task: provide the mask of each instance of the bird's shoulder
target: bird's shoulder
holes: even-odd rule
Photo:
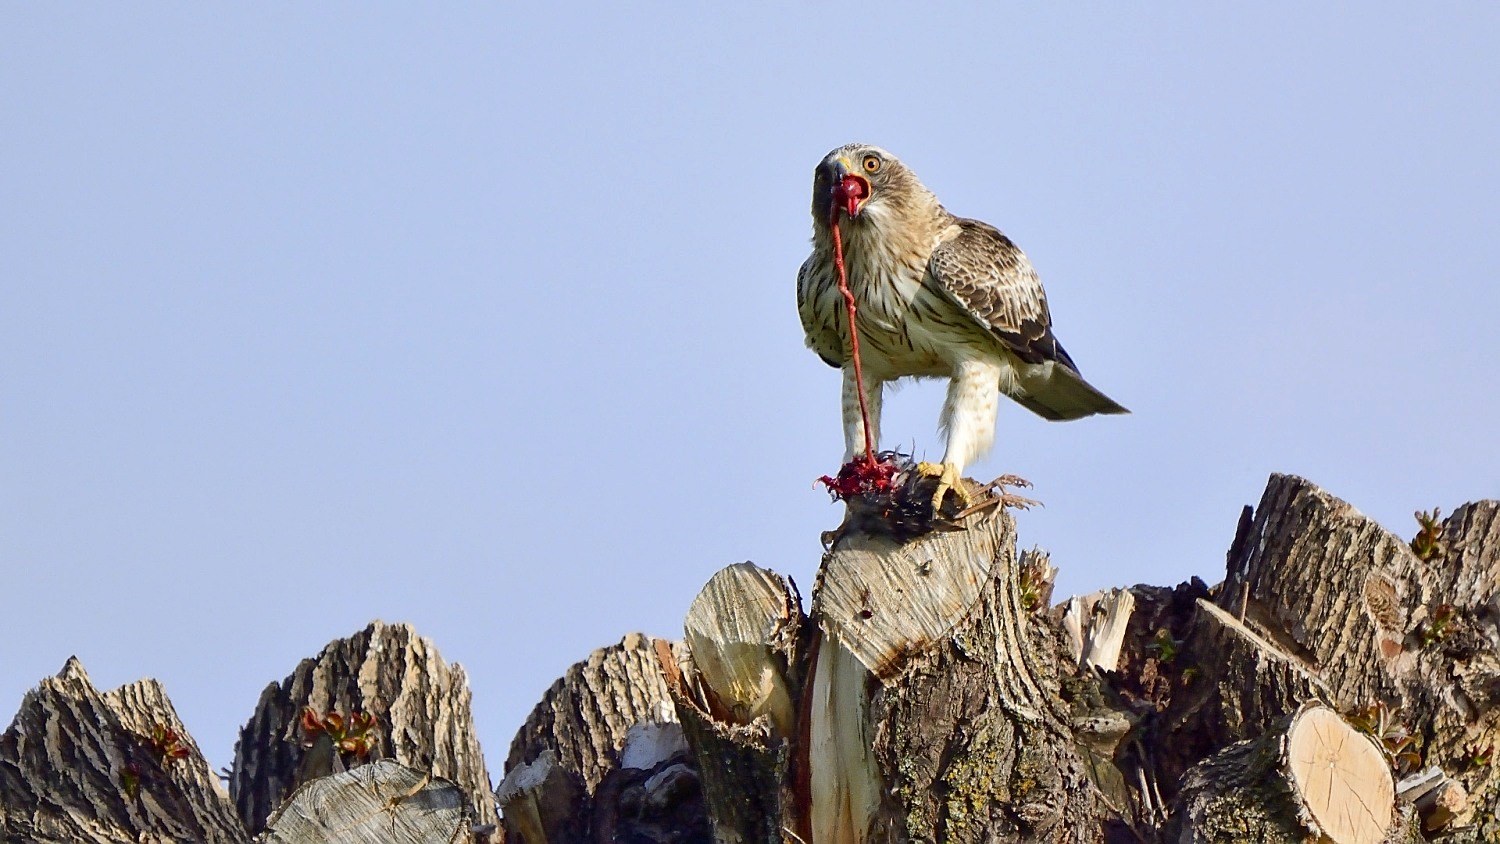
[[[1011,239],[995,226],[978,220],[954,217],[942,232],[931,256],[934,267],[953,276],[953,282],[992,286],[999,283],[1040,282],[1027,256]]]
[[[929,260],[929,282],[958,304],[1024,361],[1037,362],[1054,359],[1073,364],[1050,331],[1052,323],[1044,289],[1039,276],[1022,250],[998,228],[982,221],[955,217],[943,233]]]

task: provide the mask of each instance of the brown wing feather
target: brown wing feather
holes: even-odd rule
[[[1035,364],[1056,360],[1077,372],[1076,366],[1051,331],[1051,319],[1041,281],[1025,255],[1013,242],[995,227],[976,220],[959,218],[954,221],[960,228],[959,234],[938,246],[929,259],[930,276],[939,289],[968,311],[976,320],[987,328],[1023,361]]]

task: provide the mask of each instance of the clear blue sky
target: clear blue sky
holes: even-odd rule
[[[77,653],[101,687],[157,676],[215,765],[223,765],[263,686],[373,618],[410,622],[471,673],[480,736],[497,777],[511,736],[540,694],[571,662],[633,630],[674,637],[693,594],[718,567],[749,558],[810,586],[823,531],[840,513],[811,482],[841,458],[837,374],[804,348],[793,302],[794,273],[808,250],[810,171],[826,150],[850,140],[874,142],[900,155],[955,212],[994,222],[1028,251],[1048,288],[1058,333],[1087,376],[1135,414],[1056,425],[1003,406],[995,452],[971,474],[1028,476],[1047,508],[1019,515],[1022,542],[1052,549],[1064,593],[1135,582],[1218,581],[1240,507],[1257,500],[1270,471],[1301,473],[1407,536],[1413,510],[1500,495],[1496,323],[1500,308],[1500,8],[1489,4],[1080,6],[745,5],[715,12],[646,5],[320,5],[4,5],[0,19],[0,725],[32,685]],[[888,401],[887,443],[937,455],[938,385],[916,385]]]

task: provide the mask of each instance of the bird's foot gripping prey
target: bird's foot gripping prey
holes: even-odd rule
[[[1001,394],[1048,420],[1071,420],[1095,414],[1129,412],[1084,380],[1052,331],[1052,321],[1041,282],[1024,253],[999,230],[980,221],[953,216],[897,158],[878,147],[853,143],[830,152],[815,169],[813,192],[813,250],[798,274],[798,308],[809,347],[843,374],[843,423],[848,466],[829,484],[836,497],[851,502],[876,493],[873,513],[890,503],[879,495],[915,495],[917,478],[924,482],[928,519],[944,519],[952,506],[961,514],[974,511],[962,469],[990,449]],[[876,452],[884,384],[905,377],[946,377],[950,384],[939,422],[948,439],[941,463],[917,466],[906,460],[883,470],[868,455]],[[1001,492],[998,503],[1027,501]],[[873,478],[890,488],[857,486]]]
[[[1031,485],[1025,480],[1007,475],[984,485],[961,477],[941,498],[936,495],[940,477],[921,468],[935,464],[918,464],[907,455],[892,451],[878,453],[873,463],[861,456],[845,464],[838,476],[819,478],[835,499],[844,501],[847,506],[845,517],[839,528],[824,534],[824,544],[830,546],[845,534],[882,535],[904,542],[935,530],[961,530],[967,517],[1001,507],[1023,509],[1038,506],[1039,502],[1008,492],[1006,487],[1025,488]],[[870,483],[871,472],[880,472],[881,481]]]
[[[957,465],[950,463],[935,464],[921,461],[916,468],[919,473],[938,478],[938,482],[932,497],[932,505],[935,512],[940,509],[945,497],[950,491],[958,496],[966,506],[970,501],[970,497],[962,482],[962,478]]]

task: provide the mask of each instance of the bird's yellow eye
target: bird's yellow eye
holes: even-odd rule
[[[871,154],[863,157],[862,165],[865,171],[872,174],[876,172],[880,169],[882,162],[878,156]]]

